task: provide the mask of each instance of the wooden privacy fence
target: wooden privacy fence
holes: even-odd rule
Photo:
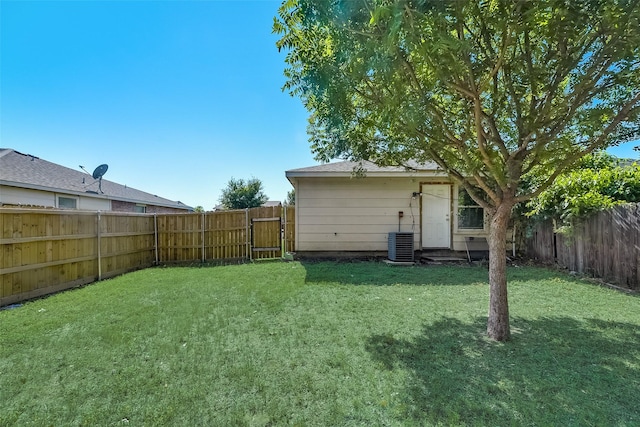
[[[290,252],[294,251],[295,215],[295,207],[264,207],[240,210],[187,214],[167,214],[157,215],[158,231],[158,262],[163,263],[220,260],[235,260],[277,258],[283,256],[283,251]]]
[[[556,233],[551,222],[537,225],[527,243],[528,254],[545,262],[553,262],[565,268],[600,278],[609,283],[635,290],[640,290],[640,204],[628,204],[603,211],[575,224],[569,234]]]
[[[0,209],[0,306],[9,304],[162,263],[182,263],[273,258],[281,257],[284,251],[294,251],[294,207],[267,207],[245,210],[181,214],[158,214],[154,215],[108,212],[92,212],[52,210]]]

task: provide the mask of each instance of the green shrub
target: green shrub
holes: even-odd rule
[[[527,204],[527,215],[537,220],[555,219],[562,225],[569,225],[573,220],[585,217],[594,212],[612,207],[620,204],[632,202],[640,202],[640,166],[636,163],[629,166],[619,166],[616,159],[599,156],[587,157],[582,163],[583,168],[571,172],[559,177],[553,185]]]

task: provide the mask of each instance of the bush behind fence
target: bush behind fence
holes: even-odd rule
[[[93,212],[0,208],[0,306],[13,303],[162,263],[187,263],[217,261],[235,261],[281,257],[284,251],[294,251],[295,215],[294,207],[267,207],[244,210],[181,214],[130,214],[111,212]]]

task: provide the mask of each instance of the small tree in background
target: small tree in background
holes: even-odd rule
[[[194,212],[200,213],[204,212],[204,210],[203,206],[199,205],[194,208]]]
[[[286,205],[293,206],[295,205],[295,189],[288,191],[285,203]]]
[[[264,194],[262,182],[258,178],[253,178],[246,180],[240,179],[236,179],[232,177],[227,184],[226,188],[222,190],[222,194],[219,201],[226,209],[241,209],[259,207],[267,201],[268,197]]]

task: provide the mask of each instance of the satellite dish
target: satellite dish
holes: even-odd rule
[[[93,179],[99,180],[99,192],[103,194],[104,194],[101,187],[102,178],[103,176],[106,172],[108,168],[108,164],[100,164],[94,171],[92,175]]]
[[[94,179],[101,179],[108,169],[108,165],[106,164],[101,164],[95,169],[92,175]]]

